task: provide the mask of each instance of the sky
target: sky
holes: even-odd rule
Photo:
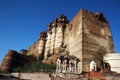
[[[120,21],[120,0],[0,0],[0,63],[1,63],[5,55],[7,54],[8,50],[16,50],[18,53],[21,49],[25,49],[28,50],[30,45],[31,45],[37,40],[39,36],[41,31],[45,31],[47,30],[47,26],[51,21],[57,17],[62,14],[66,15],[69,21],[71,21],[74,16],[78,13],[81,8],[94,12],[102,12],[109,21],[109,23],[111,30],[114,42],[115,50],[118,53],[120,53]]]

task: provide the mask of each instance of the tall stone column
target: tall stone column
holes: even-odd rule
[[[66,72],[67,68],[67,60],[64,60],[63,63],[63,67],[62,72]]]
[[[47,32],[47,36],[46,41],[47,39],[45,47],[45,51],[44,56],[46,60],[48,54],[50,54],[50,50],[51,42],[51,32]]]
[[[59,59],[58,58],[56,63],[57,63],[56,69],[56,73],[59,73],[61,70],[61,60]]]
[[[77,65],[77,72],[80,73],[80,62],[78,62]]]
[[[58,17],[57,24],[57,29],[56,36],[55,40],[56,38],[55,47],[55,53],[59,53],[59,50],[63,43],[64,39],[64,30],[66,26],[66,25],[68,22],[67,17],[63,15],[61,15]]]
[[[78,61],[74,60],[74,72],[76,72],[77,66],[76,64],[77,62]]]
[[[69,61],[69,71],[70,73],[72,69],[71,62],[72,61]]]

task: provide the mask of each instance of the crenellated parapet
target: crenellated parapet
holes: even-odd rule
[[[103,22],[108,23],[108,20],[105,18],[103,13],[96,12],[95,15],[95,16],[98,20]]]
[[[62,16],[61,14],[58,18],[58,24],[57,22],[58,27],[61,26],[66,27],[64,26],[70,22],[68,21],[66,16],[62,14]]]
[[[48,24],[48,31],[51,31],[54,26],[56,28],[62,26],[60,27],[65,27],[67,23],[68,25],[69,21],[68,21],[66,16],[62,14],[63,15],[61,15],[57,18],[55,18],[52,22]]]
[[[44,31],[40,33],[40,37],[39,37],[38,41],[41,39],[45,40],[47,36],[47,32],[45,31]]]

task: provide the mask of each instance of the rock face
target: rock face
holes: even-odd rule
[[[44,61],[43,62],[47,63],[48,60],[48,63],[55,63],[58,57],[62,55],[72,55],[77,57],[80,61],[80,71],[89,71],[89,63],[93,60],[97,62],[98,64],[99,69],[101,65],[100,63],[103,62],[103,56],[107,53],[114,53],[114,47],[111,33],[109,25],[107,20],[102,13],[93,13],[86,10],[81,9],[75,17],[70,22],[68,21],[66,16],[65,15],[61,15],[57,18],[52,21],[48,26],[48,30],[45,32],[41,32],[38,41],[37,41],[31,46],[30,46],[28,51],[26,54],[27,56],[31,56],[30,55],[35,57],[38,59],[43,53],[44,57]],[[56,57],[53,57],[54,56]]]

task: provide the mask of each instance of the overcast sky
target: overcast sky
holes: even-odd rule
[[[110,26],[113,37],[115,49],[117,53],[120,52],[120,11],[120,0],[0,0],[0,64],[1,62],[8,50],[15,50],[19,52],[22,49],[28,49],[30,45],[32,45],[38,39],[40,31],[45,31],[47,30],[47,26],[53,19],[57,17],[61,14],[65,14],[68,18],[68,20],[71,20],[77,13],[81,8],[94,12],[102,12],[109,21]]]

